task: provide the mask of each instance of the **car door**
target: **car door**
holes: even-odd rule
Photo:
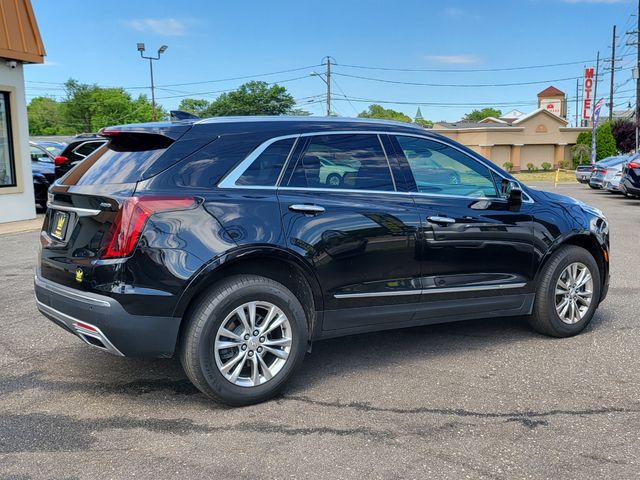
[[[412,318],[415,304],[420,298],[420,265],[415,239],[421,223],[410,194],[397,192],[405,185],[397,185],[390,165],[379,135],[362,133],[302,135],[277,190],[287,246],[306,259],[313,266],[323,290],[324,312],[323,329],[330,330],[361,328],[370,325],[395,324]]]
[[[463,318],[501,312],[506,313],[528,309],[531,301],[534,253],[533,223],[529,203],[513,206],[501,193],[503,180],[484,163],[463,150],[443,140],[411,136],[395,135],[392,141],[401,165],[410,181],[421,222],[418,244],[421,256],[422,276],[422,309],[417,312],[416,320],[421,315],[435,317],[429,305],[439,301],[438,316],[459,316]]]

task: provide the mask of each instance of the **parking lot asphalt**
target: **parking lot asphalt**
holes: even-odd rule
[[[555,191],[576,197],[602,209],[610,220],[612,235],[610,294],[583,335],[567,339],[550,339],[532,332],[523,319],[490,319],[369,334],[317,342],[289,387],[275,400],[251,407],[232,409],[211,402],[188,383],[176,359],[148,360],[117,358],[91,349],[41,316],[35,308],[32,281],[37,252],[37,232],[0,236],[0,479],[17,479],[234,478],[384,478],[550,478],[638,478],[640,474],[640,264],[638,260],[640,202],[577,185],[561,185]]]

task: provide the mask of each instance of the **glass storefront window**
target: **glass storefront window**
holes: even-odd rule
[[[5,92],[0,92],[0,187],[16,186],[15,173],[15,166],[12,139],[11,125],[9,103],[9,93]]]

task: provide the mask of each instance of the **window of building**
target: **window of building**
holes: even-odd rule
[[[16,186],[15,161],[12,138],[9,98],[9,93],[5,92],[0,92],[0,188],[5,187]]]
[[[251,186],[275,186],[285,162],[290,152],[295,140],[294,138],[289,138],[274,142],[265,149],[252,163],[236,181],[236,185]]]
[[[344,189],[389,191],[395,190],[388,162],[377,136],[368,134],[338,134],[312,137],[304,154],[298,161],[290,177],[286,186],[293,187]]]
[[[422,138],[401,136],[396,136],[408,162],[416,184],[418,192],[425,193],[477,197],[497,197],[498,195],[490,170],[485,166],[468,155],[454,148],[444,144]]]

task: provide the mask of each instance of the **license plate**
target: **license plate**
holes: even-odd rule
[[[53,215],[52,227],[50,232],[51,236],[59,240],[63,240],[65,236],[69,217],[69,213],[56,211]]]

